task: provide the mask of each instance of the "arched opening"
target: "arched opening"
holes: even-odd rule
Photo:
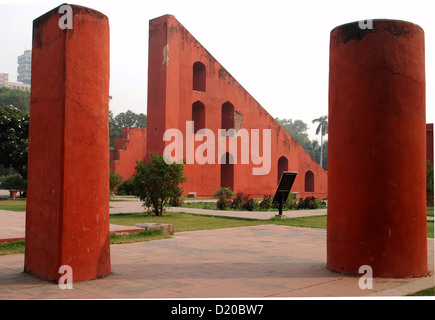
[[[225,129],[226,130],[230,129],[234,129],[234,106],[229,102],[225,102],[222,106],[221,125],[221,129]]]
[[[192,120],[194,123],[193,129],[194,131],[193,133],[197,132],[198,130],[206,128],[205,125],[205,106],[202,102],[198,101],[197,101],[192,104]]]
[[[309,170],[309,171],[306,172],[305,177],[305,192],[314,192],[314,176],[313,172]]]
[[[279,183],[281,176],[284,171],[288,171],[288,160],[285,156],[281,156],[278,161],[278,173],[277,182]]]
[[[228,152],[224,154],[223,154],[221,158],[221,187],[228,187],[232,190],[234,190],[234,160],[232,155]]]
[[[193,64],[193,90],[205,92],[206,90],[206,69],[204,64],[198,61]]]

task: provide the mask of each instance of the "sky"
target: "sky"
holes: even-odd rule
[[[109,18],[111,50],[110,94],[113,98],[109,108],[115,115],[130,110],[136,113],[146,113],[147,103],[148,36],[149,20],[167,14],[172,14],[255,99],[275,118],[300,119],[307,123],[310,139],[321,139],[314,134],[317,126],[312,120],[328,113],[329,32],[339,25],[360,20],[384,18],[409,21],[422,27],[425,32],[426,78],[426,107],[427,123],[433,123],[434,117],[435,41],[435,1],[431,0],[376,0],[352,1],[346,0],[323,1],[319,0],[303,1],[281,0],[204,0],[200,1],[138,0],[84,0],[71,3],[98,10]],[[32,21],[63,3],[49,0],[20,1],[0,0],[0,73],[9,73],[9,81],[16,82],[17,57],[32,46]]]

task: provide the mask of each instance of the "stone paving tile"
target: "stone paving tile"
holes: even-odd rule
[[[404,289],[409,284],[415,283],[415,279],[374,279],[374,290],[361,290],[358,285],[358,277],[346,276],[327,270],[325,266],[326,254],[326,231],[320,230],[272,225],[177,233],[173,238],[140,243],[111,245],[112,274],[104,278],[73,284],[73,290],[61,290],[57,284],[51,283],[23,273],[24,255],[0,256],[0,299],[139,299],[221,298],[290,297],[360,297],[395,292],[405,294]],[[429,259],[433,259],[433,240],[429,240]],[[433,274],[433,260],[429,265]],[[433,275],[427,279],[433,280]],[[425,286],[427,282],[419,284]]]

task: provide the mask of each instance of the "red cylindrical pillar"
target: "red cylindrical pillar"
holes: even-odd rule
[[[84,7],[64,5],[49,12],[35,20],[33,24],[32,81],[29,139],[28,176],[28,190],[25,243],[25,271],[45,279],[56,281],[63,275],[74,281],[88,280],[108,275],[111,271],[109,233],[109,169],[108,128],[109,70],[109,24],[106,16],[96,11]],[[70,274],[65,274],[61,266],[70,266]]]
[[[360,266],[369,264],[375,277],[402,277],[423,276],[428,272],[427,263],[425,135],[425,78],[424,33],[420,27],[409,22],[390,20],[373,20],[373,25],[356,22],[343,25],[332,30],[330,41],[328,175],[327,252],[327,268],[343,273],[358,274]]]

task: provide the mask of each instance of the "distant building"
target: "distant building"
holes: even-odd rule
[[[25,84],[29,84],[30,86],[31,80],[31,71],[32,51],[30,50],[26,50],[22,55],[18,56],[18,62],[17,73],[18,71],[17,81]]]
[[[9,74],[5,73],[0,73],[0,87],[8,87],[12,89],[17,89],[25,91],[30,91],[31,89],[31,85],[26,83],[13,82],[9,82]]]
[[[6,73],[0,73],[0,87],[7,86],[8,86],[9,80],[8,82],[9,75]]]
[[[17,89],[25,91],[31,91],[31,72],[32,50],[26,50],[22,55],[18,56],[18,65],[17,69],[18,73],[17,78],[17,82],[9,82],[9,74],[5,73],[0,73],[0,87],[8,87],[12,89]]]

